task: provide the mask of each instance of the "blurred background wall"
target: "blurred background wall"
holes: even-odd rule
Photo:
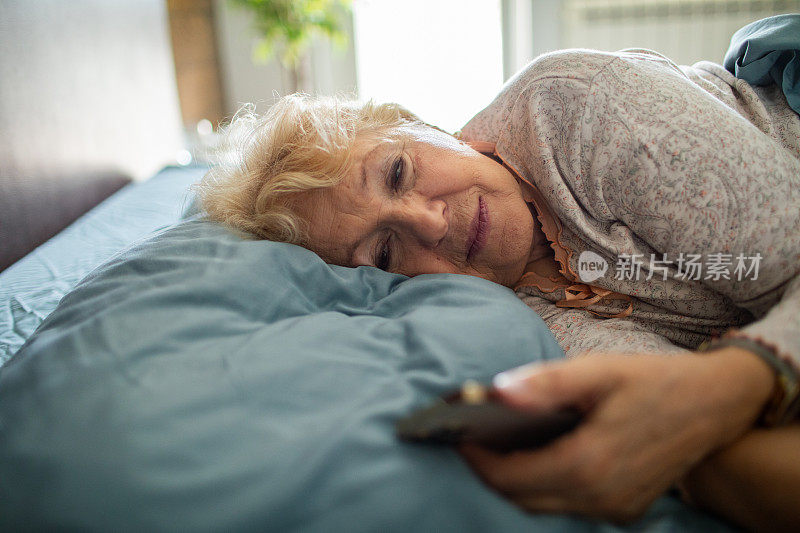
[[[168,30],[166,5],[160,0],[0,0],[0,270],[35,247],[133,178],[144,179],[174,159],[183,144],[178,101]]]
[[[113,168],[137,178],[144,178],[172,157],[181,144],[180,119],[172,56],[169,44],[167,13],[162,0],[1,0],[0,5],[0,133],[0,161],[6,169],[79,169],[87,166]]]

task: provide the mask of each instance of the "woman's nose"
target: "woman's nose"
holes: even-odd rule
[[[449,223],[447,215],[447,204],[441,200],[419,200],[413,201],[404,206],[401,218],[403,223],[412,234],[426,246],[436,247],[448,233]]]

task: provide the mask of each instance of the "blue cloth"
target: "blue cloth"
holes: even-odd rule
[[[782,90],[790,106],[795,111],[800,114],[800,14],[784,14],[756,21],[738,30],[732,37],[730,46],[724,58],[724,67],[737,77],[745,80],[752,85],[762,85],[777,84]]]
[[[471,276],[429,275],[409,279],[367,267],[351,269],[330,266],[308,251],[291,245],[255,240],[194,217],[120,254],[95,270],[65,297],[28,341],[0,370],[0,529],[107,531],[416,531],[619,531],[615,526],[564,516],[530,516],[484,487],[452,449],[399,443],[392,430],[397,419],[470,378],[485,379],[497,372],[530,361],[564,356],[543,322],[508,289]],[[728,531],[722,524],[670,498],[662,498],[635,529],[653,531]]]
[[[55,307],[63,296],[93,269],[134,242],[148,237],[153,231],[173,224],[181,219],[183,208],[193,197],[189,192],[189,186],[201,178],[208,167],[171,167],[164,169],[152,178],[144,182],[130,184],[94,208],[56,236],[4,271],[0,273],[0,366],[13,355]]]

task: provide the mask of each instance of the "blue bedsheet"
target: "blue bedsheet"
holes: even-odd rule
[[[200,179],[206,170],[206,167],[167,167],[146,182],[130,184],[89,212],[56,236],[4,271],[0,273],[0,366],[16,352],[47,315],[51,313],[63,296],[94,268],[134,242],[147,236],[157,229],[179,221],[185,206],[189,203],[189,186]]]

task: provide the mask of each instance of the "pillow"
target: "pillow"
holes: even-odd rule
[[[410,279],[369,268],[351,269],[327,266],[313,253],[291,245],[255,240],[194,217],[119,255],[90,274],[60,304],[16,355],[0,371],[0,530],[58,528],[103,531],[503,531],[616,529],[568,517],[526,515],[483,486],[452,449],[401,443],[394,437],[395,420],[470,378],[485,379],[499,371],[534,360],[564,355],[540,319],[507,289],[480,279],[456,275],[428,275]],[[721,524],[689,510],[675,500],[663,499],[647,517],[649,526],[707,531]]]

